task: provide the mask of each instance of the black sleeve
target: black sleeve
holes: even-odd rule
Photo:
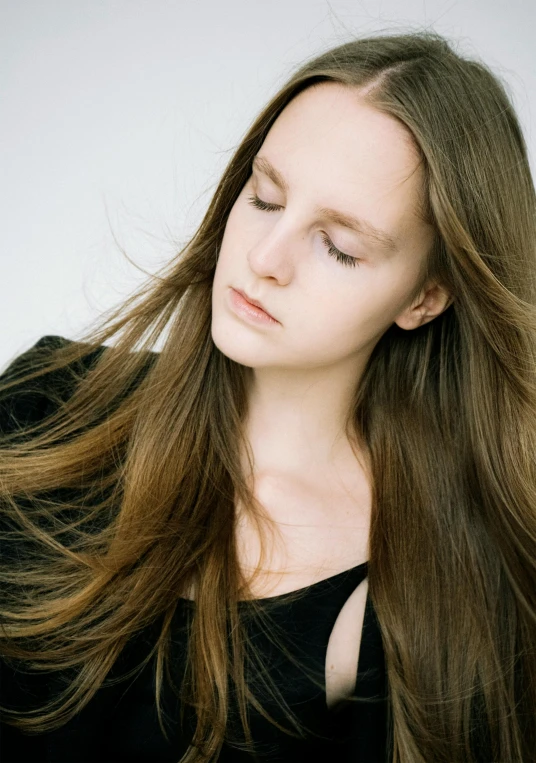
[[[27,735],[4,722],[0,711],[0,762],[5,763],[44,763],[48,761],[95,761],[99,754],[94,743],[95,731],[102,720],[100,717],[98,701],[60,730],[39,735]],[[53,412],[59,396],[64,398],[68,393],[71,375],[60,369],[0,392],[0,434],[21,430],[42,420]],[[44,704],[51,696],[53,682],[46,673],[40,674],[18,670],[4,660],[0,654],[0,706],[27,710]],[[13,380],[25,373],[35,364],[36,369],[47,354],[72,342],[60,336],[46,335],[29,349],[14,359],[0,376],[0,383]],[[78,370],[87,368],[100,352],[100,348],[84,357]],[[63,752],[63,746],[69,747],[69,741],[73,746]]]
[[[16,431],[37,423],[53,413],[59,399],[65,399],[72,389],[72,375],[66,369],[58,369],[0,392],[0,434]],[[72,344],[72,340],[56,335],[46,335],[30,348],[13,360],[0,376],[0,383],[15,380],[33,367],[37,369],[44,358],[57,349]],[[104,349],[102,345],[85,356],[71,368],[79,373],[89,369],[91,365]]]

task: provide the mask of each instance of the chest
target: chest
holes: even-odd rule
[[[359,477],[342,489],[327,485],[306,483],[298,479],[280,475],[266,476],[257,480],[254,493],[265,515],[259,526],[246,516],[238,504],[236,537],[239,562],[249,584],[252,598],[275,596],[309,586],[360,564],[369,558],[368,548],[371,498],[368,484]],[[326,694],[328,707],[350,695],[355,689],[362,629],[369,582],[365,578],[348,598],[339,613],[330,635],[325,661]],[[261,569],[254,578],[253,571]]]
[[[256,479],[254,493],[263,515],[256,521],[244,511],[239,503],[236,507],[236,545],[239,564],[249,583],[252,597],[257,598],[282,594],[310,585],[362,563],[369,558],[368,550],[371,496],[368,484],[363,479],[354,479],[353,484],[345,483],[344,489],[327,484],[306,482],[296,477],[285,475],[262,475]]]

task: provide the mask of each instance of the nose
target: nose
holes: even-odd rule
[[[257,276],[266,278],[270,277],[281,283],[288,283],[291,279],[294,271],[296,258],[299,245],[296,234],[291,231],[288,225],[286,227],[280,219],[277,224],[272,225],[269,229],[265,230],[248,252],[248,261],[251,269]]]

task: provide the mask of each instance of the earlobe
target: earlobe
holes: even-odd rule
[[[411,330],[417,328],[427,320],[427,312],[422,304],[417,307],[410,308],[401,316],[394,321],[401,328],[405,330]]]

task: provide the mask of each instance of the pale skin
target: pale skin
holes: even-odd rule
[[[416,299],[410,299],[433,239],[433,230],[415,214],[422,189],[422,170],[405,129],[397,121],[363,103],[358,91],[333,83],[322,83],[299,94],[278,117],[257,154],[279,172],[288,187],[281,187],[270,178],[263,160],[257,164],[229,214],[215,273],[212,303],[212,337],[217,347],[229,358],[252,369],[246,432],[256,464],[250,477],[255,495],[277,527],[280,540],[271,547],[264,573],[252,586],[254,598],[273,596],[306,586],[367,561],[371,497],[366,461],[344,433],[344,425],[354,391],[376,342],[394,322],[407,331],[419,327],[443,312],[452,300],[441,284],[428,282]],[[347,600],[332,631],[326,658],[326,686],[328,707],[352,693],[355,688],[361,633],[369,583],[366,578]],[[259,535],[237,506],[239,559],[244,571],[254,571],[259,559]],[[231,286],[260,301],[278,323],[259,326],[234,313],[230,303]],[[394,238],[396,248],[389,249],[377,240],[327,219],[316,207],[331,208],[364,220]],[[328,253],[329,243],[348,256],[359,260],[356,266],[347,265]],[[249,200],[254,195],[273,209],[257,209]]]

